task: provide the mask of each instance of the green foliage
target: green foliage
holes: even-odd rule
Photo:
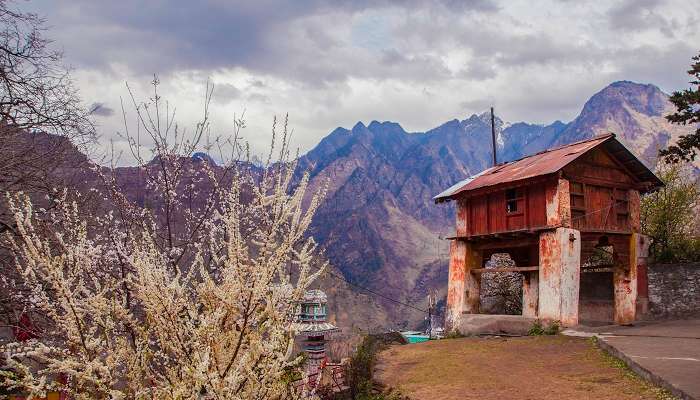
[[[370,399],[372,388],[372,380],[377,354],[380,344],[374,336],[365,336],[357,349],[353,355],[347,368],[346,377],[346,382],[350,388],[350,392],[352,400],[366,399]]]
[[[538,321],[534,322],[530,329],[529,328],[528,335],[531,336],[542,336],[544,333],[544,328],[540,322]]]
[[[640,214],[642,232],[653,239],[651,254],[656,262],[673,262],[696,261],[700,260],[700,239],[697,234],[697,228],[698,222],[697,211],[700,204],[700,186],[691,173],[678,164],[659,165],[657,174],[666,185],[657,191],[646,195],[642,198]]]
[[[560,329],[561,329],[559,321],[554,321],[549,324],[546,327],[538,320],[533,323],[527,334],[531,336],[555,335],[559,333]]]
[[[388,346],[382,338],[370,335],[364,337],[361,343],[352,356],[350,361],[346,369],[345,383],[350,387],[349,394],[349,399],[356,400],[400,400],[404,398],[399,392],[381,393],[374,390],[374,385],[373,376],[377,360],[377,353]]]
[[[556,335],[560,332],[561,328],[559,321],[554,321],[551,323],[545,328],[544,333],[546,335]]]
[[[676,113],[666,116],[666,119],[675,124],[688,125],[692,125],[700,123],[700,54],[699,54],[691,59],[695,62],[691,65],[691,69],[686,72],[693,77],[690,83],[695,87],[673,93],[669,100],[676,106]],[[681,161],[690,161],[694,160],[700,147],[700,126],[694,133],[681,136],[676,145],[660,151],[660,156],[664,157],[667,162],[673,163],[677,163]]]
[[[302,351],[298,353],[295,357],[296,362],[292,365],[285,368],[282,376],[282,380],[286,383],[292,383],[302,379],[303,377],[302,373],[299,367],[305,365],[308,358],[308,354]]]

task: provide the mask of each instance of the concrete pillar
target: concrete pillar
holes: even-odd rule
[[[539,290],[539,277],[538,273],[534,271],[524,274],[523,283],[522,316],[536,318],[538,314]]]
[[[447,300],[446,325],[447,330],[451,330],[459,326],[462,313],[479,313],[479,303],[480,277],[476,274],[471,273],[472,269],[481,267],[481,253],[473,248],[473,244],[459,240],[452,240],[450,247],[450,255]]]
[[[650,242],[647,236],[636,233],[630,234],[629,249],[629,260],[620,260],[624,264],[616,266],[613,274],[614,284],[614,317],[615,323],[623,325],[631,324],[636,320],[638,287],[638,269],[642,268],[646,269],[647,260]]]
[[[562,325],[567,326],[578,325],[580,274],[581,238],[578,230],[567,228],[558,228],[552,231],[545,231],[540,234],[539,247],[539,301],[538,314],[540,319],[551,321],[560,321]]]

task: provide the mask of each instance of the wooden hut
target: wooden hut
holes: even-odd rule
[[[511,162],[494,166],[449,188],[434,198],[437,203],[452,200],[457,202],[455,235],[451,237],[447,310],[447,327],[458,328],[463,314],[478,314],[481,274],[491,271],[514,271],[523,273],[523,316],[545,320],[556,320],[565,325],[576,325],[581,320],[627,324],[635,320],[638,292],[638,277],[644,273],[649,240],[640,234],[640,194],[655,190],[663,183],[611,133],[545,151]],[[484,265],[493,253],[508,253],[517,267],[485,270]]]

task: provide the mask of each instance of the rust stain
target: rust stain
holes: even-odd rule
[[[453,196],[459,193],[476,189],[535,177],[555,173],[591,149],[615,137],[610,134],[596,137],[591,139],[544,151],[528,157],[502,165],[493,167],[485,171],[450,195]]]

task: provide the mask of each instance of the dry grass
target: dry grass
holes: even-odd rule
[[[380,363],[376,377],[382,383],[399,391],[413,399],[538,399],[592,399],[601,400],[646,399],[650,400],[672,398],[665,392],[645,382],[594,346],[590,340],[561,336],[544,336],[517,338],[467,338],[432,341],[420,344],[392,347],[379,355]]]

